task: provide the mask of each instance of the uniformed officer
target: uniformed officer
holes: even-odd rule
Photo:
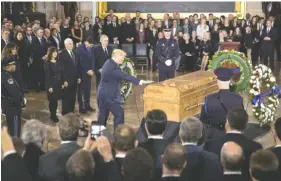
[[[229,91],[230,83],[233,73],[231,69],[225,68],[217,68],[214,72],[217,77],[217,84],[220,90],[216,93],[211,94],[206,97],[201,111],[201,116],[200,118],[205,125],[206,129],[205,130],[205,139],[215,139],[215,137],[220,135],[224,133],[224,128],[226,121],[226,115],[229,110],[236,108],[244,108],[243,103],[243,98],[239,95]]]
[[[125,80],[129,81],[137,85],[141,85],[151,83],[154,81],[147,81],[141,80],[137,78],[127,74],[121,71],[119,65],[122,64],[126,54],[123,50],[115,49],[112,53],[112,57],[106,61],[102,68],[101,73],[101,79],[100,83],[98,87],[97,98],[98,107],[99,111],[98,118],[98,123],[102,125],[106,126],[108,116],[110,111],[114,116],[114,129],[120,124],[124,124],[124,114],[123,110],[121,106],[122,102],[122,98],[120,92],[120,81]]]
[[[88,37],[83,44],[79,47],[77,52],[78,64],[78,74],[79,72],[81,78],[81,82],[78,86],[77,96],[79,105],[79,112],[83,114],[87,112],[88,111],[94,111],[94,110],[90,105],[90,101],[91,83],[91,79],[94,73],[94,56],[91,37]]]
[[[17,82],[13,77],[11,73],[15,71],[16,69],[16,64],[15,59],[9,57],[1,60],[3,61],[1,62],[2,66],[1,75],[2,75],[1,82],[2,87],[1,90],[1,99],[2,101],[1,106],[6,117],[7,122],[8,126],[8,130],[11,136],[18,137],[20,137],[21,125],[21,108],[24,98],[20,90],[19,84]]]
[[[179,46],[177,40],[171,38],[171,29],[170,27],[166,27],[163,31],[164,31],[164,38],[158,40],[156,47],[155,54],[156,57],[159,62],[159,81],[163,81],[175,77],[175,68],[176,70],[175,63],[176,59],[179,57],[180,53]]]

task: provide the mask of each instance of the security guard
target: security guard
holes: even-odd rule
[[[239,95],[229,91],[230,83],[233,73],[231,69],[225,68],[217,68],[214,72],[217,77],[217,84],[220,90],[216,93],[211,94],[206,97],[201,112],[201,116],[200,118],[205,125],[205,141],[209,139],[214,139],[218,136],[224,134],[224,128],[226,121],[226,115],[229,110],[236,108],[244,108],[243,103],[243,98]]]
[[[176,70],[175,63],[176,59],[179,57],[180,53],[179,46],[177,40],[171,38],[171,29],[170,27],[166,27],[163,31],[164,31],[164,38],[158,40],[156,47],[155,54],[156,57],[159,62],[159,82],[162,81],[175,77],[175,68]]]
[[[77,52],[78,64],[78,74],[79,72],[81,78],[81,82],[78,86],[77,97],[79,105],[79,111],[82,115],[88,111],[96,111],[90,105],[90,101],[91,83],[92,77],[94,73],[94,57],[93,46],[92,42],[91,37],[88,37],[83,44],[79,47]]]
[[[3,59],[1,63],[2,65],[1,76],[2,74],[1,83],[2,86],[1,91],[1,98],[2,102],[1,106],[6,117],[7,122],[8,126],[8,130],[11,136],[18,137],[20,137],[21,125],[21,108],[24,98],[20,90],[19,84],[17,82],[12,76],[11,73],[15,71],[16,69],[16,63],[14,59],[10,57]]]
[[[111,111],[114,116],[114,129],[120,124],[124,124],[124,112],[122,106],[122,99],[120,91],[120,81],[125,80],[133,83],[137,85],[140,85],[152,83],[154,81],[147,81],[141,80],[133,76],[127,74],[121,71],[119,65],[122,64],[126,54],[123,50],[115,49],[112,53],[112,58],[107,60],[103,66],[101,72],[101,79],[100,83],[98,87],[97,98],[98,107],[99,111],[98,118],[98,123],[102,125],[106,126],[108,116]]]

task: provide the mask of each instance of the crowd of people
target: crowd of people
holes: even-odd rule
[[[9,181],[21,180],[26,181],[89,181],[93,180],[124,181],[179,181],[183,180],[206,181],[276,181],[280,180],[281,169],[280,165],[281,157],[281,118],[277,119],[273,127],[273,134],[276,144],[273,148],[265,149],[258,143],[249,139],[243,134],[248,122],[248,116],[244,109],[233,109],[227,113],[225,128],[225,134],[211,143],[200,145],[198,144],[202,136],[203,126],[202,122],[196,117],[190,117],[183,120],[180,124],[176,137],[165,134],[168,125],[166,114],[160,110],[149,111],[144,119],[144,125],[146,140],[138,140],[139,131],[125,124],[118,125],[112,136],[105,136],[107,130],[103,130],[100,136],[93,139],[89,136],[82,147],[77,144],[78,133],[80,128],[79,120],[75,114],[69,113],[63,116],[58,123],[59,134],[62,140],[60,146],[50,151],[44,152],[48,136],[47,126],[38,120],[29,120],[24,124],[21,138],[10,138],[6,127],[2,128],[1,134],[2,144],[2,179]]]
[[[262,149],[262,145],[247,138],[244,134],[249,118],[243,107],[243,100],[240,96],[230,92],[229,87],[232,71],[224,68],[215,70],[218,81],[219,92],[206,97],[200,118],[190,117],[182,120],[175,135],[164,134],[168,128],[167,114],[161,110],[152,110],[148,112],[138,130],[124,124],[124,114],[120,102],[120,79],[125,79],[140,85],[151,82],[128,76],[117,65],[122,63],[126,53],[119,49],[115,50],[108,44],[147,43],[151,69],[155,69],[160,50],[158,44],[179,45],[180,54],[178,58],[164,57],[166,66],[174,65],[178,71],[195,71],[198,58],[201,62],[201,70],[205,70],[212,55],[220,49],[219,42],[234,41],[240,42],[240,51],[245,53],[255,65],[260,60],[273,68],[273,53],[275,49],[280,62],[280,35],[279,26],[273,16],[266,20],[257,16],[246,15],[246,19],[241,20],[231,14],[227,17],[214,18],[210,13],[208,19],[202,14],[199,18],[197,14],[181,19],[179,13],[174,13],[172,18],[166,13],[163,20],[156,20],[150,15],[145,19],[140,18],[140,12],[136,12],[136,17],[131,18],[129,14],[119,20],[112,11],[103,19],[96,17],[93,26],[88,18],[78,15],[74,21],[68,17],[64,20],[53,17],[45,27],[38,20],[13,27],[13,23],[5,17],[3,21],[1,51],[2,79],[1,104],[8,123],[8,129],[4,126],[1,131],[2,145],[2,180],[45,181],[88,181],[92,180],[113,181],[173,181],[181,180],[202,181],[274,181],[280,180],[281,169],[281,118],[277,119],[273,127],[273,133],[276,145],[270,149]],[[61,142],[60,147],[47,152],[44,148],[48,140],[48,132],[46,127],[40,120],[28,120],[21,129],[21,108],[24,95],[30,89],[34,89],[38,92],[45,90],[49,101],[50,117],[57,124]],[[82,148],[76,143],[81,126],[78,117],[73,113],[77,96],[80,114],[95,110],[90,106],[91,78],[95,75],[98,92],[98,104],[105,126],[109,110],[114,114],[114,132],[112,137],[104,130],[95,137],[88,136]],[[56,114],[58,102],[62,98],[62,117],[58,118]],[[175,73],[168,70],[164,79]],[[168,52],[177,55],[175,48]],[[143,134],[144,140],[139,139],[139,134]],[[169,35],[173,41],[165,41]],[[101,44],[94,48],[92,44]]]

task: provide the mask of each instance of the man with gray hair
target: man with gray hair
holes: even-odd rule
[[[41,156],[45,153],[42,151],[46,145],[47,136],[47,132],[48,132],[47,128],[43,123],[38,120],[34,119],[32,119],[28,121],[23,125],[22,133],[21,137],[25,146],[25,150],[23,153],[23,159],[26,167],[30,175],[32,176],[33,180],[37,180],[39,179],[38,170],[38,164],[40,156]]]
[[[80,84],[81,80],[80,76],[77,70],[78,62],[77,63],[76,53],[73,49],[73,43],[72,39],[68,38],[64,41],[65,48],[59,55],[59,61],[63,70],[62,83],[63,81],[64,89],[62,99],[62,115],[72,112],[74,112],[75,107],[77,84]]]
[[[94,70],[95,68],[96,82],[96,89],[97,89],[100,82],[101,76],[101,71],[104,64],[111,56],[113,50],[112,47],[108,46],[109,40],[109,38],[105,35],[101,35],[100,40],[101,45],[97,46],[94,50],[95,63]]]
[[[234,142],[226,142],[223,146],[221,150],[221,154],[220,156],[221,160],[221,164],[223,168],[223,180],[226,181],[241,181],[245,178],[242,177],[242,172],[241,172],[243,161],[244,156],[242,148],[236,143]]]
[[[39,162],[39,171],[38,171],[41,179],[48,181],[59,180],[62,172],[65,170],[65,166],[67,161],[70,156],[80,148],[77,142],[79,128],[80,126],[78,117],[73,113],[69,113],[61,117],[60,121],[58,123],[59,132],[62,142],[61,140],[61,145],[60,147],[49,152],[41,156]]]
[[[180,125],[179,135],[181,142],[185,149],[187,155],[187,159],[188,167],[185,167],[181,174],[181,177],[192,180],[197,180],[204,181],[206,180],[211,181],[215,181],[220,179],[221,175],[221,170],[218,156],[212,153],[205,151],[199,146],[197,144],[199,140],[202,136],[202,132],[203,126],[200,120],[195,117],[190,117],[183,120]],[[203,175],[201,167],[203,169]]]

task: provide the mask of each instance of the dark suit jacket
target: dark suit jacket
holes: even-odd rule
[[[219,157],[213,153],[202,150],[199,146],[193,145],[185,145],[184,147],[187,154],[187,165],[184,169],[181,174],[181,180],[183,181],[187,179],[191,180],[204,181],[215,181],[220,180],[222,172],[219,160]]]
[[[1,52],[3,50],[6,45],[5,41],[1,38]]]
[[[84,42],[77,50],[77,54],[78,68],[78,72],[82,80],[84,80],[90,78],[92,78],[86,73],[90,70],[94,71],[94,61],[93,48],[91,48],[89,52],[85,45]]]
[[[279,172],[281,177],[281,147],[279,146],[280,147],[275,147],[270,150],[277,156],[279,163]]]
[[[151,155],[154,160],[155,167],[154,168],[152,179],[152,181],[157,181],[161,179],[162,173],[162,165],[161,156],[164,152],[166,148],[168,145],[169,141],[165,139],[148,139],[148,140],[144,142],[139,144],[139,147],[141,147],[147,150]]]
[[[74,57],[74,62],[71,56],[67,50],[65,48],[59,55],[58,61],[61,67],[62,67],[63,75],[63,82],[67,81],[69,86],[75,83],[79,77],[78,68],[78,64],[76,55],[75,51],[73,51]],[[75,64],[73,63],[75,62]]]
[[[244,181],[244,179],[242,175],[224,175],[223,174],[222,179],[221,181]]]
[[[100,72],[98,70],[102,68],[107,59],[105,55],[104,51],[101,45],[99,46],[94,49],[95,65],[95,72],[96,74],[100,74]],[[107,45],[107,49],[109,58],[110,58],[113,50],[112,47],[108,46]]]
[[[123,22],[125,23],[122,23],[121,28],[121,32],[120,37],[121,43],[128,43],[126,39],[129,38],[134,38],[134,41],[131,43],[134,43],[136,39],[136,29],[134,24],[133,23],[129,23],[129,25],[127,22]]]
[[[121,71],[120,67],[111,59],[110,59],[105,62],[105,63],[102,68],[101,76],[101,80],[98,89],[98,100],[104,101],[107,102],[115,102],[122,103],[122,100],[120,92],[120,81],[122,80],[126,80],[131,82],[135,84],[139,84],[140,80],[137,78],[133,76],[127,74]]]
[[[71,155],[77,151],[80,148],[75,141],[70,143],[66,143],[61,145],[60,147],[42,155],[39,160],[39,166],[38,170],[41,179],[43,180],[50,181],[59,180],[63,174],[65,170],[67,160],[69,159]]]
[[[271,49],[274,45],[275,41],[278,37],[275,27],[274,29],[273,27],[271,28],[269,33],[267,33],[267,27],[264,27],[264,28],[261,35],[260,40],[262,43],[261,48],[264,49],[262,48],[267,49]],[[265,37],[268,37],[272,40],[264,40]]]
[[[47,47],[45,38],[42,38],[42,44],[41,46],[38,38],[39,37],[33,37],[32,41],[32,45],[31,46],[34,62],[34,64],[38,64],[43,65],[43,61],[44,62],[42,58],[44,56],[47,54],[47,48],[49,47]]]
[[[32,143],[25,145],[25,153],[23,157],[23,160],[27,169],[29,173],[32,177],[34,181],[35,181],[39,180],[38,169],[39,157],[45,153],[36,145]]]
[[[158,31],[156,31],[155,35],[153,35],[153,31],[149,29],[148,28],[147,36],[149,44],[150,42],[150,47],[154,50],[155,50],[157,41],[158,39]]]
[[[171,176],[167,177],[162,177],[161,181],[180,181],[180,177],[174,177]]]
[[[113,43],[113,38],[119,37],[118,38],[119,41],[120,39],[121,28],[120,26],[117,22],[115,27],[114,28],[113,24],[110,24],[107,28],[105,33],[106,33],[109,38],[110,43]]]
[[[245,180],[250,180],[249,169],[249,162],[251,154],[256,151],[263,148],[262,147],[261,144],[255,142],[247,138],[242,134],[231,133],[227,133],[226,135],[219,140],[213,140],[213,141],[207,151],[213,152],[219,156],[220,154],[221,149],[224,143],[229,142],[227,141],[232,141],[236,143],[241,146],[244,152],[245,162],[242,169],[243,177],[244,175]]]
[[[1,180],[6,181],[32,181],[32,179],[28,172],[22,159],[17,153],[16,153],[6,156],[1,162],[1,171],[2,175],[1,176]]]
[[[53,36],[50,36],[49,39],[51,46],[53,46],[57,48],[58,46],[58,45]]]
[[[170,18],[168,21],[168,26],[170,27],[172,24],[172,20]],[[166,26],[164,19],[162,22],[162,28],[166,28],[167,24]]]

